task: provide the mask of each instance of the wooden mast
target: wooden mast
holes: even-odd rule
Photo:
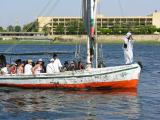
[[[95,40],[95,28],[96,14],[97,4],[97,0],[83,0],[83,17],[85,25],[86,30],[88,35],[87,38],[87,68],[91,68],[92,66],[93,58],[94,54]]]

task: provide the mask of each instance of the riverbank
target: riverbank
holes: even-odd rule
[[[52,35],[54,36],[49,36],[47,37],[51,39],[49,40],[31,40],[33,39],[27,40],[20,40],[12,39],[4,40],[0,40],[0,44],[76,44],[80,43],[85,44],[87,39],[88,38],[84,35],[78,35],[80,36],[76,35]],[[156,44],[160,45],[160,35],[133,35],[133,37],[136,43],[141,44]],[[123,42],[122,40],[123,36],[121,35],[99,35],[97,39],[98,44],[99,43],[108,44],[119,44]]]
[[[53,39],[58,43],[58,42],[62,43],[60,42],[64,43],[65,42],[71,43],[69,42],[74,43],[85,43],[87,39],[88,38],[84,35],[79,36],[77,35],[63,35],[65,36],[59,35],[55,35],[57,36],[49,36]],[[160,35],[133,35],[133,37],[135,41],[135,42],[143,44],[149,44],[154,43],[152,44],[159,43],[160,43]],[[123,42],[122,38],[125,36],[122,35],[98,35],[97,40],[98,43],[103,43],[118,44]]]

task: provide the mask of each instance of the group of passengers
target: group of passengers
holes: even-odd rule
[[[46,67],[45,64],[43,60],[41,59],[40,59],[35,63],[30,59],[25,62],[26,61],[21,61],[20,59],[18,60],[14,63],[9,64],[7,63],[5,67],[0,67],[0,75],[12,74],[23,75],[23,74],[26,75],[35,75],[39,74],[44,73],[50,74],[57,73],[64,71],[80,70],[84,69],[84,67],[80,61],[78,63],[74,61],[69,62],[67,61],[66,60],[63,66],[62,65],[59,59],[56,54],[54,54],[52,59],[50,59],[50,61],[47,65]]]

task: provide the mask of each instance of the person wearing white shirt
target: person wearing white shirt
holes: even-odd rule
[[[49,64],[47,64],[46,70],[47,74],[51,74],[55,73],[54,63],[54,59],[53,58],[51,59]]]
[[[10,64],[6,64],[6,67],[4,67],[1,69],[2,75],[10,74]]]
[[[128,32],[124,38],[123,37],[124,42],[123,47],[124,52],[125,64],[131,64],[133,61],[133,40],[131,32]]]
[[[53,65],[54,63],[54,69],[56,73],[60,72],[60,71],[62,67],[62,65],[59,59],[58,59],[56,54],[53,55],[54,61]]]
[[[24,74],[27,75],[32,75],[33,74],[32,69],[32,60],[28,60],[28,64],[25,65],[24,70]]]

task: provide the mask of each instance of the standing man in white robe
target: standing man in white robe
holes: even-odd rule
[[[124,38],[123,37],[124,42],[123,47],[124,52],[125,64],[131,64],[133,61],[133,40],[131,32],[128,32]]]

